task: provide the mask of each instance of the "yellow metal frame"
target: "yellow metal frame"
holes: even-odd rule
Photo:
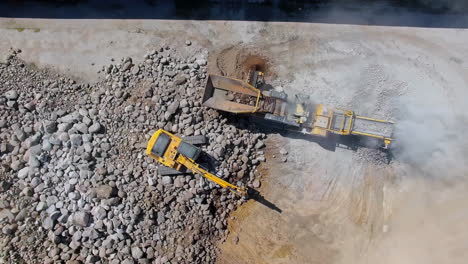
[[[385,120],[376,119],[362,116],[356,116],[356,118],[361,119],[363,119],[373,121],[384,123],[387,123],[394,124],[394,122]]]
[[[331,110],[329,114],[330,121],[328,125],[328,131],[342,135],[350,135],[355,115],[353,111],[349,110],[340,109],[336,109],[342,111],[344,117],[340,126],[340,128],[341,129],[337,130],[331,128],[332,120],[334,116],[335,111]],[[349,118],[350,121],[347,130],[345,127],[346,117],[350,117]]]
[[[352,131],[352,134],[367,136],[381,139],[385,142],[384,143],[386,149],[388,146],[393,140],[394,139],[383,136],[372,134],[360,132]],[[378,122],[383,123],[394,124],[394,122],[390,121],[372,118],[361,116],[356,116],[356,118],[361,119]]]
[[[344,117],[340,126],[340,129],[332,129],[332,123],[335,112],[334,110],[330,110],[328,114],[326,115],[323,114],[323,104],[318,104],[315,114],[316,118],[319,117],[324,117],[328,119],[327,128],[318,127],[314,123],[311,129],[311,134],[316,135],[322,136],[326,136],[326,132],[325,134],[324,131],[330,132],[342,135],[352,135],[350,134],[372,137],[382,139],[384,142],[384,146],[386,149],[393,140],[393,139],[388,137],[367,133],[353,131],[352,129],[355,118],[368,120],[377,122],[394,124],[394,122],[355,115],[355,114],[352,110],[336,109],[343,112]],[[349,123],[346,128],[346,117],[350,118],[349,119]]]
[[[182,141],[182,139],[162,129],[160,129],[153,134],[148,143],[146,150],[146,154],[157,161],[166,166],[180,171],[184,166],[193,173],[198,174],[238,195],[246,197],[247,193],[247,189],[244,187],[239,187],[221,179],[203,168],[193,160],[188,158],[177,152],[178,147]],[[158,138],[162,133],[167,135],[172,139],[163,157],[156,156],[151,151]]]

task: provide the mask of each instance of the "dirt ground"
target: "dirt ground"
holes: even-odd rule
[[[364,149],[352,150],[344,148],[328,149],[310,139],[271,135],[267,143],[267,162],[263,165],[261,194],[279,208],[281,213],[251,200],[230,216],[229,224],[230,234],[225,242],[220,244],[220,263],[465,263],[468,256],[468,229],[465,225],[468,215],[463,209],[468,196],[467,171],[468,141],[461,131],[468,129],[468,115],[464,109],[468,79],[468,31],[464,29],[436,29],[295,23],[160,21],[0,19],[0,55],[5,56],[10,46],[23,49],[21,57],[42,67],[50,67],[89,80],[97,78],[96,72],[111,59],[129,56],[141,61],[146,52],[165,43],[181,43],[178,52],[195,51],[211,63],[220,62],[221,70],[230,71],[235,65],[215,54],[242,46],[247,47],[259,56],[268,58],[269,80],[276,86],[281,85],[285,90],[309,94],[314,101],[354,110],[360,114],[396,121],[395,148],[389,162],[380,153]],[[289,151],[287,163],[281,162],[281,147]],[[186,48],[185,39],[190,39],[193,44]]]

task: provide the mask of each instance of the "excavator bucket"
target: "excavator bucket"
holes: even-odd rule
[[[259,90],[252,86],[240,80],[216,75],[209,75],[206,84],[202,102],[204,106],[227,112],[238,113],[255,113],[258,109],[258,104],[261,94]]]

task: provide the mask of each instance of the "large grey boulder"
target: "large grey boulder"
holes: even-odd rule
[[[82,211],[80,211],[73,214],[72,223],[75,225],[82,227],[86,227],[90,224],[91,218],[90,214],[86,212]]]

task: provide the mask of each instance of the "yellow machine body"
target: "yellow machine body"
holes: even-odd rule
[[[156,160],[165,166],[175,169],[180,171],[183,167],[195,174],[198,174],[238,195],[245,197],[247,194],[247,188],[236,186],[220,178],[203,168],[187,155],[182,152],[182,147],[194,148],[190,150],[199,149],[185,142],[180,138],[162,129],[160,129],[153,134],[148,143],[146,151],[147,155]],[[159,144],[163,141],[164,144]]]

